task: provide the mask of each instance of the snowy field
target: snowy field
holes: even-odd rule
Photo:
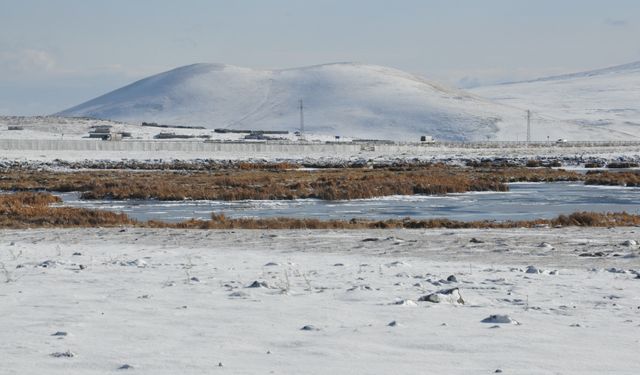
[[[640,231],[635,228],[599,229],[474,230],[322,231],[205,231],[130,229],[0,230],[0,374],[95,374],[129,372],[143,374],[264,373],[287,374],[490,374],[637,374],[640,368],[640,251],[635,241],[640,239]],[[449,288],[450,294],[436,294]]]
[[[90,161],[111,161],[132,160],[153,162],[174,160],[195,161],[204,159],[215,160],[266,161],[272,162],[283,161],[328,163],[357,162],[374,162],[387,163],[393,161],[429,161],[462,162],[466,160],[477,160],[486,158],[523,159],[564,159],[568,165],[577,164],[593,158],[610,161],[621,160],[640,160],[640,144],[632,146],[594,147],[552,147],[535,148],[515,147],[493,148],[473,148],[451,147],[437,145],[429,146],[403,146],[379,145],[372,149],[362,149],[349,146],[323,147],[323,145],[311,145],[307,147],[268,145],[236,144],[221,144],[222,151],[173,151],[169,150],[157,151],[64,150],[0,149],[0,161],[51,162],[58,160],[73,162]]]

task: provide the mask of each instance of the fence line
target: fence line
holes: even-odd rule
[[[523,149],[530,148],[614,147],[640,147],[640,141],[607,141],[555,142],[522,142],[500,141],[466,142],[444,142],[422,143],[400,142],[336,142],[319,143],[283,141],[251,142],[227,141],[218,142],[159,140],[130,140],[118,141],[82,140],[11,139],[0,139],[0,150],[69,151],[77,151],[154,152],[158,151],[179,152],[210,153],[231,153],[236,152],[278,154],[353,154],[363,152],[392,152],[415,151],[443,148],[456,149],[490,149],[513,148]]]

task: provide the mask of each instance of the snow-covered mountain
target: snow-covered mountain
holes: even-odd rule
[[[619,138],[636,139],[640,138],[640,61],[629,64],[585,72],[549,77],[530,81],[475,88],[472,92],[500,103],[534,111],[534,118],[541,117],[551,120],[555,119],[577,125],[586,131],[600,129],[606,138]],[[605,135],[608,130],[609,136]]]
[[[146,78],[87,102],[61,112],[56,115],[89,117],[137,123],[145,121],[179,125],[195,125],[215,128],[298,131],[300,125],[298,103],[304,100],[305,132],[353,137],[404,140],[418,140],[421,135],[430,135],[440,140],[526,140],[525,108],[531,108],[527,100],[505,100],[504,96],[496,95],[501,89],[488,90],[486,94],[505,102],[501,104],[471,93],[447,87],[398,70],[379,66],[349,63],[337,63],[282,70],[258,70],[219,64],[196,64],[182,67]],[[553,112],[553,116],[538,116],[535,120],[533,140],[564,138],[574,140],[627,139],[627,134],[613,132],[607,127],[595,127],[584,121],[567,122]],[[548,82],[542,81],[538,84],[543,91]],[[534,97],[547,95],[541,92]]]
[[[422,135],[432,135],[438,139],[461,140],[495,139],[504,124],[516,118],[522,123],[520,111],[488,101],[474,95],[440,85],[401,71],[384,67],[349,63],[339,63],[284,70],[256,70],[220,64],[197,64],[182,67],[144,79],[59,113],[64,116],[81,116],[132,122],[155,122],[169,124],[205,126],[209,128],[299,130],[299,99],[304,101],[305,131],[353,137],[416,140]]]

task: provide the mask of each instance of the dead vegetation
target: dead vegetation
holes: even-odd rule
[[[534,182],[575,181],[582,178],[577,173],[551,169],[534,169],[518,167],[492,168],[469,168],[438,165],[401,166],[380,168],[349,168],[318,170],[288,169],[293,165],[283,164],[264,169],[249,164],[232,170],[208,171],[82,171],[67,172],[22,170],[0,171],[0,190],[11,191],[55,191],[59,192],[80,191],[84,199],[226,200],[287,200],[305,198],[314,198],[326,200],[340,200],[369,198],[393,195],[431,195],[477,191],[508,191],[507,182],[526,181]]]
[[[132,225],[138,224],[126,216],[128,215],[104,211],[65,207],[50,206],[52,204],[61,202],[60,198],[47,193],[17,193],[0,195],[0,228],[52,227],[86,227]]]
[[[635,168],[639,167],[639,164],[634,162],[611,162],[606,165],[606,168],[615,169],[620,169]]]
[[[409,218],[393,220],[376,221],[352,219],[347,221],[339,220],[330,220],[282,218],[257,219],[253,218],[229,218],[220,214],[212,214],[211,220],[190,220],[179,223],[168,223],[160,221],[139,222],[131,219],[126,215],[105,211],[51,206],[60,202],[59,198],[47,193],[15,193],[0,195],[0,228],[57,227],[118,227],[123,226],[157,228],[211,229],[392,229],[396,228],[415,229],[445,228],[452,229],[475,228],[529,228],[543,226],[555,227],[560,226],[604,227],[627,226],[640,226],[640,216],[624,213],[603,213],[581,212],[568,215],[562,215],[554,219],[544,219],[525,221],[478,221],[466,222],[444,219],[414,220]]]
[[[585,184],[590,185],[606,185],[617,186],[640,187],[640,172],[618,172],[596,171],[592,171],[587,173],[585,181]]]

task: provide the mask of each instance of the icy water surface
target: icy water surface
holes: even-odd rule
[[[223,213],[229,217],[289,217],[327,219],[349,219],[353,218],[388,219],[411,217],[416,219],[443,218],[468,221],[488,219],[497,221],[543,218],[549,218],[578,211],[615,212],[625,211],[631,213],[640,214],[640,188],[589,186],[573,183],[510,183],[510,192],[492,192],[453,194],[445,196],[394,196],[382,198],[331,202],[311,199],[287,201],[199,201],[111,200],[83,201],[74,193],[62,194],[65,206],[94,208],[126,213],[134,219],[143,220],[153,219],[174,222],[193,218],[200,219],[209,219],[212,212]]]

